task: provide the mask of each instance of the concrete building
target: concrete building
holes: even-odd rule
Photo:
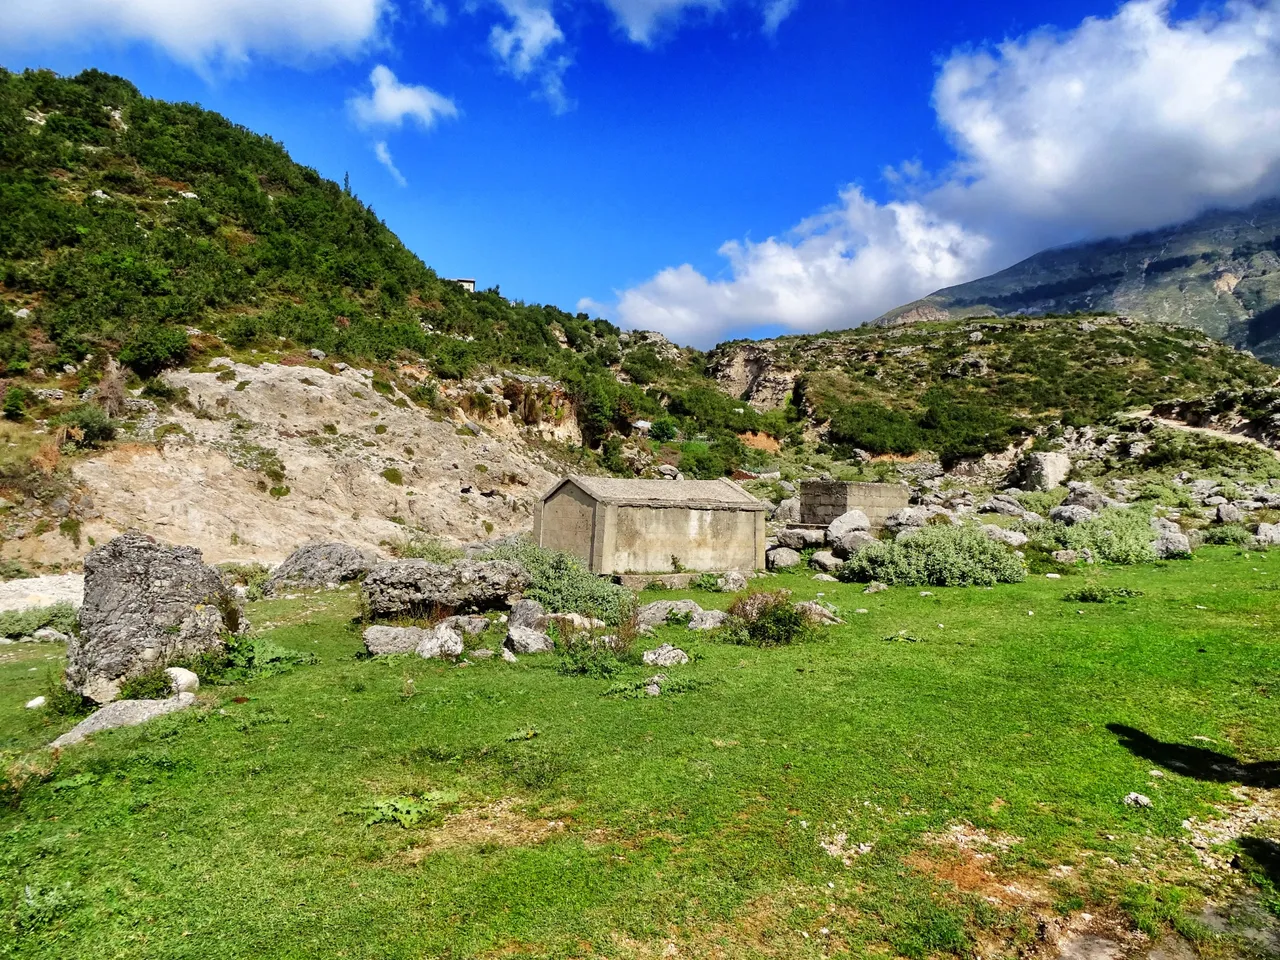
[[[451,281],[463,287],[466,291],[473,293],[476,291],[476,280],[473,278],[456,278]]]
[[[910,498],[909,488],[904,484],[809,480],[800,483],[800,523],[804,526],[826,526],[843,514],[854,509],[862,510],[870,520],[873,531],[881,529],[889,515],[907,506]]]
[[[562,479],[543,497],[535,518],[534,539],[540,546],[572,553],[584,559],[595,574],[669,573],[678,567],[695,571],[749,571],[765,567],[766,506],[729,480],[640,480],[571,476]]]

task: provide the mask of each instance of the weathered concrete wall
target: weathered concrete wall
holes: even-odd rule
[[[540,546],[573,554],[591,563],[596,531],[596,505],[590,496],[573,484],[565,484],[550,498],[542,504],[535,531],[535,538]]]
[[[899,484],[809,480],[801,482],[801,525],[826,526],[838,517],[852,509],[862,510],[867,516],[874,530],[880,529],[889,515],[908,505],[910,494],[907,485]]]
[[[750,571],[764,566],[764,514],[760,512],[729,510],[699,510],[690,508],[610,506],[607,513],[603,565],[597,572],[606,573],[644,572],[668,572],[673,569],[672,556],[676,557],[685,569],[700,571]]]

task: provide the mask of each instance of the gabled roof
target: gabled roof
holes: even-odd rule
[[[766,505],[747,493],[731,480],[724,478],[713,480],[648,480],[577,476],[569,476],[556,483],[542,498],[545,502],[566,483],[573,483],[598,502],[622,506],[633,506],[733,510],[755,512],[767,510]]]

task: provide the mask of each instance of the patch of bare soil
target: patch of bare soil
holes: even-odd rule
[[[432,830],[426,841],[402,853],[399,858],[403,863],[415,864],[431,854],[442,850],[469,847],[509,847],[537,845],[567,830],[569,825],[567,819],[531,817],[518,810],[522,802],[515,798],[504,798],[490,804],[469,808],[448,816],[440,826]]]

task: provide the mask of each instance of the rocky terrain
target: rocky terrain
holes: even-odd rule
[[[1240,211],[1213,211],[1184,223],[1143,234],[1047,250],[988,277],[938,291],[887,313],[876,322],[881,324],[1023,314],[1068,314],[1076,311],[1114,313],[1197,328],[1215,338],[1273,361],[1280,360],[1280,200],[1271,198]]]

